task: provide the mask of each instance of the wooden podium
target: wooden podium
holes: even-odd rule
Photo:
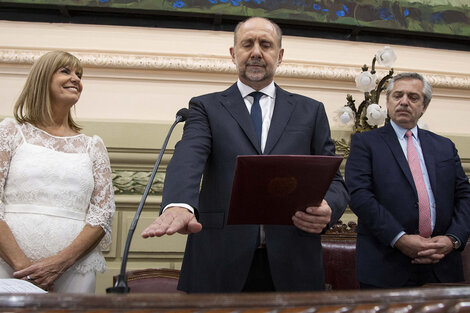
[[[227,312],[259,313],[278,312],[290,313],[297,312],[336,313],[346,312],[365,313],[401,313],[424,312],[431,313],[450,312],[454,313],[465,312],[470,312],[470,287],[463,286],[434,285],[426,288],[362,291],[342,291],[295,293],[219,294],[141,294],[90,296],[67,294],[26,295],[22,294],[0,294],[0,312],[47,312],[51,313],[80,312],[97,312],[101,313],[116,312],[182,312],[186,313]]]

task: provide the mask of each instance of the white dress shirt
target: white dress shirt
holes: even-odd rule
[[[261,145],[261,151],[263,152],[266,144],[267,138],[268,133],[272,118],[274,108],[275,100],[275,91],[276,93],[274,82],[271,82],[269,85],[258,91],[264,94],[260,99],[259,103],[261,108],[262,116],[262,122]],[[253,104],[254,98],[248,95],[256,90],[246,85],[239,80],[237,82],[237,86],[243,98],[248,111],[251,115],[251,108]]]

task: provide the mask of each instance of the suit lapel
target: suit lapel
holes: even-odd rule
[[[290,98],[290,94],[282,89],[276,85],[276,96],[273,114],[268,134],[267,139],[266,145],[264,150],[264,154],[270,154],[270,153],[280,138],[289,120],[294,109],[294,104]]]
[[[235,83],[221,94],[221,101],[222,105],[226,108],[231,115],[237,122],[252,144],[256,149],[259,154],[261,154],[261,148],[256,135],[253,123],[250,117],[247,109],[241,94],[236,84]]]
[[[416,190],[410,168],[397,137],[397,136],[391,124],[387,124],[386,126],[382,127],[380,133],[383,138],[385,142],[389,147],[392,153],[403,173],[407,179],[409,183],[416,192]]]

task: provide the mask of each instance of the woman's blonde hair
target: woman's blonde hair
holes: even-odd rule
[[[27,122],[35,125],[48,126],[53,125],[52,108],[50,97],[50,84],[53,74],[59,69],[63,67],[67,67],[71,70],[78,73],[81,78],[83,71],[81,63],[78,58],[67,52],[61,51],[52,51],[43,55],[34,63],[21,93],[14,107],[14,116],[19,123]],[[68,116],[68,124],[70,128],[76,131],[80,131],[81,127],[73,120],[70,110]]]

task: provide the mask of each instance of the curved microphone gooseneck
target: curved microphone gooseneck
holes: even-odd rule
[[[106,293],[129,293],[130,289],[128,286],[127,281],[126,268],[130,245],[132,240],[133,234],[137,225],[139,219],[144,205],[162,158],[171,134],[175,126],[180,122],[184,122],[187,118],[189,114],[189,110],[186,108],[181,108],[176,114],[176,120],[172,125],[168,133],[153,169],[145,190],[142,197],[138,208],[136,212],[133,220],[129,230],[125,246],[123,253],[120,273],[117,278],[115,285],[106,289]]]

